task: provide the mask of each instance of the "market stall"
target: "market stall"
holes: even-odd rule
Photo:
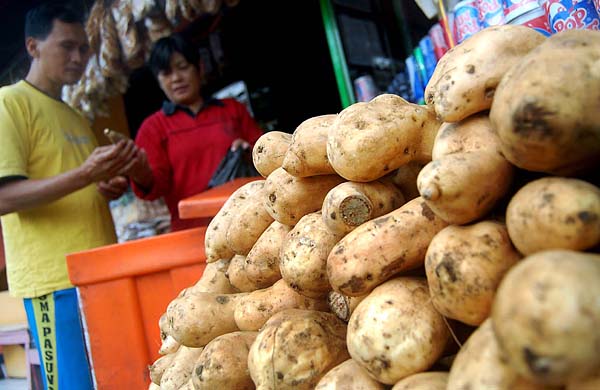
[[[241,178],[180,201],[181,218],[206,218],[206,226],[67,255],[70,279],[78,287],[95,382],[99,389],[342,389],[349,382],[357,389],[584,389],[598,387],[600,367],[600,255],[600,104],[600,4],[591,0],[571,1],[416,1],[410,6],[423,12],[416,24],[401,2],[320,0],[322,45],[329,49],[325,72],[339,101],[308,110],[293,128],[269,128],[252,149],[253,164],[261,177]],[[81,82],[64,92],[65,100],[95,120],[109,113],[114,98],[128,93],[128,78],[144,61],[149,43],[170,32],[183,30],[205,17],[200,26],[214,27],[222,9],[238,7],[237,2],[191,1],[96,1],[86,25],[94,55]]]
[[[599,165],[600,79],[596,71],[600,57],[600,40],[593,2],[536,4],[523,1],[520,15],[500,4],[501,18],[487,18],[481,2],[459,2],[456,7],[439,9],[447,46],[429,75],[419,73],[424,104],[411,103],[395,94],[383,93],[360,103],[352,103],[339,112],[305,118],[290,137],[266,133],[253,150],[254,164],[263,177],[236,189],[208,226],[204,242],[207,269],[215,267],[168,304],[159,327],[163,333],[161,356],[150,367],[151,388],[212,389],[216,388],[303,389],[339,389],[352,382],[352,388],[435,389],[489,388],[578,389],[597,387],[600,357],[597,351],[600,285]],[[554,28],[565,25],[553,20],[578,16],[584,10],[588,16],[581,28]],[[540,8],[548,21],[542,28],[517,22],[540,16]],[[449,27],[451,11],[455,12],[459,36]],[[475,31],[461,30],[460,23],[475,24]],[[219,275],[224,284],[209,284]],[[465,7],[472,22],[465,22]]]

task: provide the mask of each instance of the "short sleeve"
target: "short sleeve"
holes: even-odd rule
[[[5,94],[0,94],[0,178],[12,176],[28,176],[27,162],[29,157],[29,146],[28,137],[29,131],[26,119],[26,112],[25,107],[19,107],[18,101]]]

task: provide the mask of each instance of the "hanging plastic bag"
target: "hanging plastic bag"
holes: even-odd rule
[[[222,160],[216,170],[209,182],[208,188],[210,188],[221,185],[236,178],[243,177],[261,176],[255,168],[249,155],[243,148],[239,147],[234,151],[229,150],[226,155]]]

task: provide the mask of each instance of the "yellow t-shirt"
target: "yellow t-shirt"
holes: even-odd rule
[[[53,291],[72,287],[66,265],[66,254],[116,242],[114,227],[106,200],[97,190],[93,184],[53,202],[37,207],[4,215],[1,220],[5,244],[8,282],[11,295],[28,298],[43,295]],[[73,169],[81,165],[98,144],[87,120],[63,102],[53,99],[22,80],[13,85],[0,88],[0,179],[12,176],[22,176],[32,179],[48,178]]]

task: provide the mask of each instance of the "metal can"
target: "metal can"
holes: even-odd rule
[[[424,100],[424,89],[425,87],[421,79],[414,56],[412,55],[405,59],[406,68],[412,90],[412,97],[411,101],[414,103],[421,104]]]
[[[539,7],[538,0],[502,0],[504,9],[505,19],[508,24],[511,20],[515,19],[520,16]]]
[[[534,29],[545,36],[549,36],[551,33],[547,14],[542,7],[538,7],[512,20],[511,20],[509,24],[526,26]]]
[[[484,28],[492,26],[501,25],[505,23],[505,18],[503,5],[501,0],[477,0],[478,15],[480,24]]]
[[[476,0],[463,0],[456,4],[454,9],[455,17],[455,23],[458,44],[482,29],[479,22],[479,13],[476,4]]]
[[[379,92],[371,75],[364,75],[359,77],[354,80],[354,85],[357,101],[362,102],[367,102],[371,100],[379,94]]]
[[[440,23],[435,23],[437,24],[433,25],[429,31],[429,36],[433,45],[434,52],[437,60],[438,60],[449,50],[449,46],[446,42],[443,29]]]
[[[600,17],[593,0],[548,0],[545,4],[547,15],[548,13],[550,28],[553,34],[565,30],[581,29],[600,30]]]

